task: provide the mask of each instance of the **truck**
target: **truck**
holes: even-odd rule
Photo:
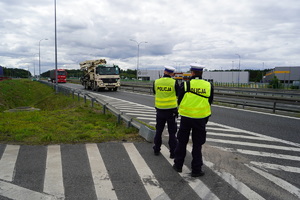
[[[50,71],[50,77],[49,81],[52,81],[50,82],[55,83],[56,81],[56,73],[57,71],[57,75],[58,83],[66,83],[67,77],[67,72],[63,69],[59,69],[55,70],[56,69]]]
[[[83,75],[80,79],[81,84],[83,85],[85,89],[90,89],[94,91],[99,91],[107,89],[107,90],[116,91],[120,86],[120,69],[118,65],[113,64],[111,65],[107,64],[106,60],[104,59],[99,59],[97,60],[87,60],[83,62],[80,63],[80,70],[83,71]]]

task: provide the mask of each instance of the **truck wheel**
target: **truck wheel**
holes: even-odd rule
[[[94,91],[98,90],[96,88],[96,83],[94,81],[92,85],[92,90]]]
[[[116,87],[112,89],[114,90],[112,91],[117,91],[118,88]]]

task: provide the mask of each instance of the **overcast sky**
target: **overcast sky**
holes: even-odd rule
[[[146,1],[134,0],[57,0],[56,4],[57,20],[57,47],[58,68],[73,69],[79,69],[79,63],[86,60],[104,58],[110,63],[118,64],[124,70],[137,68],[137,59],[138,45],[132,39],[139,43],[139,69],[159,69],[166,65],[174,66],[179,71],[185,71],[191,62],[197,62],[206,66],[207,70],[220,69],[237,69],[240,65],[240,69],[255,69],[272,68],[276,66],[300,66],[300,0],[286,0],[282,1],[274,0],[150,0]],[[39,46],[40,50],[41,71],[44,72],[55,67],[55,51],[54,0],[0,0],[0,15],[1,19],[0,28],[0,65],[11,68],[20,68],[29,69],[33,73],[35,65],[35,73],[38,74]]]

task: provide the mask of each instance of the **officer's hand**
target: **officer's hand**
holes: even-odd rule
[[[179,115],[178,110],[179,109],[175,109],[173,115],[174,117],[178,118],[178,113]]]

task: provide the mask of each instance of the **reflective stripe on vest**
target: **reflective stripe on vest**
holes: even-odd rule
[[[155,96],[155,107],[161,109],[165,109],[176,108],[177,106],[177,100],[175,88],[175,80],[171,78],[164,77],[155,81],[155,87],[154,87],[156,95]]]
[[[179,114],[186,117],[193,118],[203,118],[207,117],[211,115],[211,107],[209,103],[208,98],[204,98],[210,96],[211,88],[211,84],[208,82],[204,80],[200,79],[192,79],[190,82],[190,90],[201,95],[206,97],[202,97],[187,91],[187,85],[185,81],[184,85],[184,89],[186,93],[185,94],[179,106]]]

